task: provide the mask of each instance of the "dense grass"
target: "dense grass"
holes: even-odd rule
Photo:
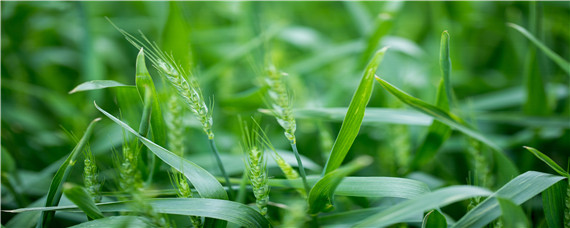
[[[570,95],[570,29],[570,4],[566,2],[41,2],[2,2],[2,133],[2,227],[16,227],[218,227],[570,227]]]

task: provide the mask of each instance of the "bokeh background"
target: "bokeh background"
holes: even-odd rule
[[[570,108],[568,75],[539,51],[524,37],[505,23],[512,22],[528,29],[545,44],[565,59],[570,59],[570,2],[165,2],[2,2],[1,6],[1,136],[3,173],[7,172],[5,161],[9,155],[16,163],[9,171],[17,173],[13,188],[25,198],[17,199],[3,185],[2,192],[2,209],[24,206],[44,195],[54,172],[75,144],[64,132],[68,131],[80,136],[92,118],[103,116],[93,107],[93,101],[118,116],[119,110],[127,122],[136,123],[142,104],[137,96],[122,103],[117,100],[128,91],[116,88],[69,94],[74,87],[86,81],[106,79],[134,85],[137,49],[130,45],[106,18],[130,33],[137,34],[139,30],[190,69],[198,79],[206,97],[214,103],[214,125],[218,146],[226,154],[241,155],[237,117],[259,116],[276,148],[289,149],[288,144],[275,120],[257,111],[267,106],[259,95],[263,93],[263,69],[268,55],[281,71],[288,73],[287,81],[296,108],[347,107],[361,77],[365,65],[373,52],[383,46],[391,46],[376,74],[422,100],[433,104],[439,79],[439,47],[441,33],[446,29],[451,36],[452,84],[458,101],[453,112],[468,119],[489,138],[498,143],[521,170],[552,171],[523,149],[523,145],[536,147],[566,168],[570,151]],[[427,128],[423,126],[371,121],[365,122],[346,160],[361,154],[371,155],[376,162],[358,175],[415,177],[436,185],[470,184],[469,143],[461,133],[454,133],[433,160],[417,170],[407,170],[401,156],[412,157]],[[306,113],[298,118],[298,142],[301,153],[323,167],[340,126],[342,116]],[[111,152],[122,144],[122,131],[105,118],[90,142],[104,176],[112,171]],[[186,124],[187,155],[217,172],[199,126],[189,112]],[[369,106],[409,109],[376,84]],[[530,99],[538,93],[536,83],[542,83],[547,99],[536,102]],[[540,211],[539,201],[531,201],[526,209]],[[157,188],[169,188],[168,177],[157,184]],[[105,191],[112,191],[112,174],[109,175]],[[150,71],[159,87],[162,83],[155,71]],[[2,224],[13,215],[2,213]],[[543,81],[527,83],[528,78],[539,78]],[[540,212],[532,222],[542,223]],[[80,180],[80,173],[71,176]]]

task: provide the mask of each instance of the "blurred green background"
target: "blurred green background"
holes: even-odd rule
[[[109,88],[104,90],[67,94],[84,81],[106,79],[134,85],[136,51],[104,17],[134,35],[139,29],[167,52],[172,52],[181,64],[189,66],[198,79],[206,97],[214,102],[214,126],[218,147],[226,154],[240,154],[238,116],[260,115],[276,148],[289,149],[288,143],[273,118],[259,114],[258,109],[267,107],[260,96],[265,58],[271,55],[276,66],[286,73],[295,108],[347,107],[362,75],[362,70],[373,52],[383,46],[391,46],[376,74],[422,100],[433,103],[439,78],[439,45],[441,33],[447,29],[451,37],[452,81],[458,104],[453,112],[469,119],[487,136],[500,145],[521,171],[532,170],[551,172],[544,164],[522,149],[523,144],[539,149],[565,167],[570,153],[570,121],[569,76],[519,33],[505,24],[511,22],[526,28],[564,59],[570,59],[570,2],[172,2],[2,2],[1,54],[2,165],[9,154],[15,160],[17,176],[15,191],[23,193],[27,199],[20,203],[2,188],[2,208],[13,208],[30,202],[46,193],[51,176],[75,144],[64,132],[69,131],[80,136],[90,121],[102,115],[93,107],[93,101],[118,115],[119,107],[125,120],[137,121],[142,105],[137,97],[121,103],[128,89]],[[376,162],[358,175],[375,176],[405,176],[415,173],[428,174],[445,184],[469,184],[469,168],[468,143],[460,133],[454,133],[431,163],[417,170],[402,170],[397,164],[398,155],[393,151],[406,150],[411,157],[428,127],[372,122],[365,122],[346,160],[360,154],[372,155]],[[331,117],[298,118],[298,142],[301,153],[322,167],[342,122]],[[91,140],[91,147],[103,172],[111,172],[111,151],[122,144],[122,132],[106,118]],[[213,162],[198,123],[189,115],[186,130],[188,155],[205,154],[207,162]],[[407,108],[376,84],[369,107]],[[547,99],[530,102],[536,93],[542,82]],[[108,180],[104,190],[113,191],[112,181]],[[151,71],[156,83],[162,85],[157,73]],[[543,81],[527,83],[528,78],[539,78]],[[167,177],[162,188],[169,188]],[[71,176],[80,179],[78,173]]]

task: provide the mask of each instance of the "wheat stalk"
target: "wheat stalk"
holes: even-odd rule
[[[269,65],[266,74],[266,82],[269,88],[268,90],[268,94],[271,101],[271,105],[272,111],[279,125],[285,130],[284,134],[289,141],[295,155],[303,182],[305,189],[305,191],[308,195],[310,188],[306,180],[306,175],[304,167],[301,160],[300,155],[297,149],[295,133],[296,129],[296,122],[292,112],[291,101],[288,94],[283,77],[287,74],[277,71],[274,65]]]

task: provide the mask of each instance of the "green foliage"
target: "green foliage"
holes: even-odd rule
[[[570,227],[570,192],[567,163],[570,146],[570,94],[568,65],[570,6],[562,2],[246,2],[45,2],[1,1],[1,61],[2,119],[1,228],[55,227],[420,227]],[[265,124],[255,126],[244,152],[240,148],[242,132],[241,117]],[[107,117],[85,129],[90,120]]]
[[[522,228],[530,227],[528,220],[524,212],[521,207],[515,204],[507,199],[497,198],[502,212],[502,223],[505,227]]]
[[[45,203],[45,207],[53,206],[57,206],[61,198],[63,191],[63,185],[69,176],[72,169],[77,161],[77,157],[80,152],[84,150],[84,148],[87,144],[90,137],[94,130],[96,123],[102,119],[100,118],[95,118],[89,125],[83,136],[70,154],[57,171],[51,182]],[[52,211],[44,211],[41,215],[39,220],[36,227],[46,227],[51,221],[55,213]]]
[[[376,52],[374,56],[370,61],[364,71],[364,74],[356,91],[355,92],[351,101],[339,133],[336,139],[326,164],[323,176],[337,169],[342,163],[354,141],[360,129],[365,110],[371,96],[373,88],[373,79],[377,69],[381,62],[387,49],[386,47]]]
[[[447,227],[447,222],[445,217],[437,210],[433,210],[429,212],[425,215],[425,216],[422,223],[422,228],[438,228]]]
[[[76,205],[91,219],[99,219],[104,217],[104,216],[99,209],[95,204],[95,202],[85,188],[69,183],[65,183],[63,186],[63,191],[66,197],[72,201]]]

